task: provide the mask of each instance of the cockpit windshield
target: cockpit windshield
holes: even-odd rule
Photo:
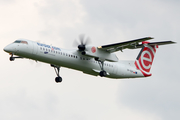
[[[13,43],[17,43],[28,44],[28,42],[23,40],[17,40]]]

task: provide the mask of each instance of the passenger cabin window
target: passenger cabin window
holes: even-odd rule
[[[13,43],[17,43],[28,44],[28,42],[27,41],[17,40]]]

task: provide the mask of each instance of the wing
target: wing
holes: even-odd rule
[[[152,39],[154,38],[150,37],[144,37],[146,38],[135,39],[137,40],[132,40],[124,42],[117,43],[108,45],[99,46],[98,49],[106,51],[111,53],[114,52],[121,50],[122,51],[124,49],[136,49],[137,47],[136,46],[142,45],[138,43]]]

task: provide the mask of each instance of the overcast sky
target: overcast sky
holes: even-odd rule
[[[33,0],[0,0],[0,56],[1,60],[0,79],[0,120],[37,120],[41,119],[46,120],[112,120],[130,120],[134,119],[143,120],[167,120],[171,119],[176,120],[180,119],[180,87],[179,70],[180,48],[179,44],[180,40],[180,13],[180,0],[113,0],[109,1],[105,0]],[[63,82],[59,84],[55,83],[54,79],[56,76],[54,69],[47,64],[36,62],[26,59],[19,59],[12,62],[9,61],[9,55],[3,51],[4,47],[19,38],[24,38],[64,48],[68,48],[72,49],[74,40],[83,33],[91,38],[91,44],[98,45],[103,45],[111,43],[115,43],[145,37],[154,37],[154,41],[172,40],[178,43],[174,45],[160,46],[156,54],[151,72],[152,76],[148,78],[142,78],[118,80],[113,80],[106,78],[96,77],[84,74],[81,72],[65,68],[62,68],[60,73],[63,78]],[[117,52],[119,59],[126,60],[134,60],[138,54],[139,50],[125,50],[123,53]]]

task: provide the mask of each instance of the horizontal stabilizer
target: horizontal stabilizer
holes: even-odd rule
[[[158,42],[146,43],[151,46],[158,45],[162,45],[173,44],[177,42],[169,41],[161,41],[163,42]],[[139,44],[141,45],[137,45],[136,48],[142,48],[143,46],[143,44]]]

